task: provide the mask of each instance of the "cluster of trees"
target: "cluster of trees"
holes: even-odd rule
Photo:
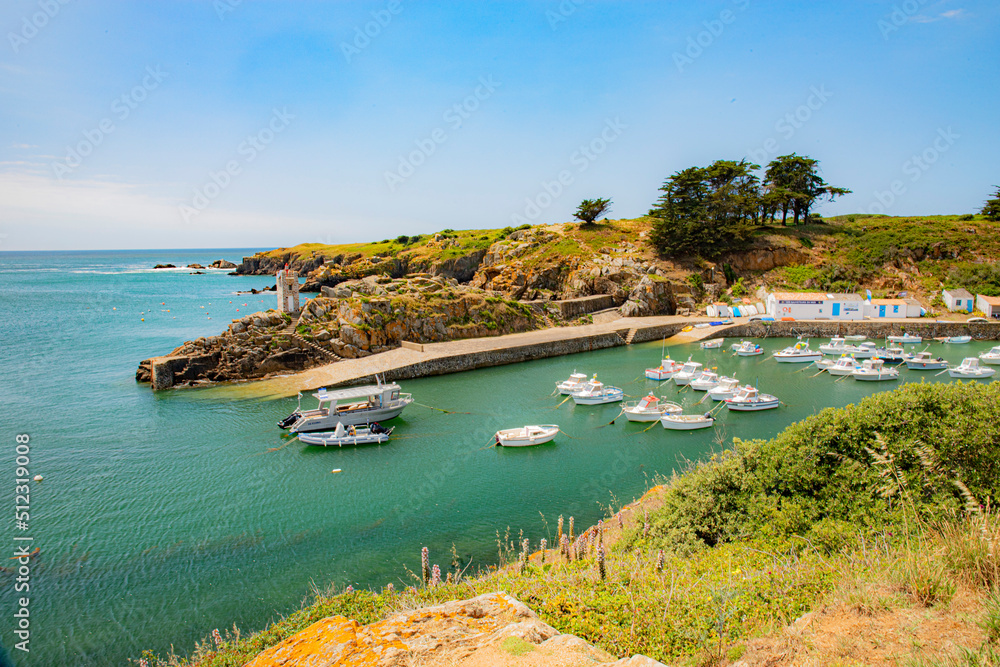
[[[993,195],[993,197],[987,200],[981,212],[982,215],[991,221],[1000,221],[1000,186],[995,186],[996,190]]]
[[[756,174],[762,167],[747,161],[718,160],[707,167],[691,167],[677,172],[668,178],[660,189],[664,193],[649,214],[655,219],[651,239],[658,250],[669,255],[688,254],[714,255],[743,245],[755,226],[772,223],[780,212],[782,225],[787,224],[791,212],[793,225],[807,222],[812,208],[823,198],[833,201],[836,197],[850,193],[848,189],[832,186],[819,175],[818,160],[792,154],[776,158],[766,168],[762,178]]]

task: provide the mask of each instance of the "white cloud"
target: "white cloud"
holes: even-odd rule
[[[958,9],[945,11],[940,15],[944,18],[950,19],[959,18],[963,17],[965,14],[965,10],[961,8]]]

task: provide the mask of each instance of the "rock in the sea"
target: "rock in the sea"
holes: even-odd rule
[[[155,269],[170,269],[177,268],[175,265],[171,264],[157,264],[152,268]]]
[[[187,268],[201,270],[206,268],[202,265],[197,263],[194,263],[187,265]]]
[[[220,259],[215,261],[210,264],[210,268],[221,269],[235,269],[237,265],[224,259]],[[204,268],[203,266],[198,268]]]

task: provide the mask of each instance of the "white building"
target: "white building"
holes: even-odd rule
[[[875,319],[894,318],[907,318],[907,304],[905,300],[901,299],[871,299],[866,309],[866,315],[871,318]],[[919,318],[919,311],[917,315]]]
[[[954,312],[966,312],[970,313],[974,311],[973,297],[969,292],[964,289],[942,290],[942,298],[947,309]]]
[[[862,320],[865,314],[865,302],[859,294],[792,293],[788,292],[775,292],[767,296],[766,303],[767,313],[776,319],[789,318],[797,320],[803,319],[807,320],[814,319]]]
[[[982,295],[978,295],[976,301],[976,310],[982,311],[987,318],[996,318],[1000,319],[1000,297],[993,297]]]
[[[276,280],[278,307],[279,312],[286,313],[293,315],[298,313],[300,308],[299,284],[297,273],[288,269],[286,264],[286,268],[278,271],[276,275]]]

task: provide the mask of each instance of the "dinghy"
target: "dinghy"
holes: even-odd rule
[[[704,350],[713,349],[718,349],[722,347],[724,342],[723,337],[718,339],[708,341],[704,341],[700,343],[700,348]]]
[[[996,369],[980,366],[978,358],[972,357],[964,359],[960,365],[953,368],[949,368],[949,375],[954,378],[969,379],[985,379],[991,377],[996,373]]]
[[[886,367],[884,361],[880,359],[868,359],[863,361],[861,367],[854,370],[852,374],[855,380],[866,381],[887,381],[898,380],[899,376],[899,369],[892,367]]]
[[[574,371],[568,379],[556,384],[557,389],[561,395],[568,395],[583,388],[586,383],[588,375]]]
[[[679,404],[672,402],[662,401],[651,393],[637,402],[629,402],[623,403],[623,412],[628,420],[634,422],[653,422],[658,420],[666,414],[674,414],[682,412],[682,408]]]
[[[941,340],[943,343],[956,344],[968,344],[971,340],[971,336],[967,335],[957,336],[947,337]]]
[[[981,353],[978,355],[982,363],[990,365],[1000,365],[1000,346],[995,346],[990,351]]]
[[[338,421],[334,432],[297,433],[298,439],[305,444],[321,446],[352,446],[368,444],[380,444],[389,440],[393,428],[387,429],[376,423],[369,425],[350,426],[346,427]]]
[[[773,358],[780,363],[809,363],[818,361],[823,358],[823,354],[818,351],[810,350],[808,342],[801,341],[792,346],[790,346],[778,352],[774,353]]]
[[[685,386],[692,380],[701,374],[703,367],[702,363],[689,361],[684,364],[682,368],[673,375],[673,380],[676,385],[681,386]]]
[[[571,396],[575,404],[582,405],[594,405],[618,402],[622,400],[624,396],[622,389],[611,386],[606,386],[597,380],[595,375],[582,389],[572,393]]]
[[[714,419],[708,412],[703,415],[695,415],[673,414],[664,415],[660,420],[661,424],[665,430],[693,430],[707,428],[711,427],[714,423]]]
[[[775,396],[767,394],[762,394],[754,387],[748,385],[739,388],[733,397],[725,400],[728,409],[734,411],[758,411],[776,408],[780,406],[780,401]]]
[[[924,351],[909,356],[903,360],[909,370],[942,370],[948,368],[948,363],[943,358],[939,357],[935,358],[928,352]]]
[[[559,432],[559,425],[546,424],[548,425],[529,425],[522,427],[497,431],[495,435],[496,444],[505,447],[524,447],[547,443],[553,440]]]

